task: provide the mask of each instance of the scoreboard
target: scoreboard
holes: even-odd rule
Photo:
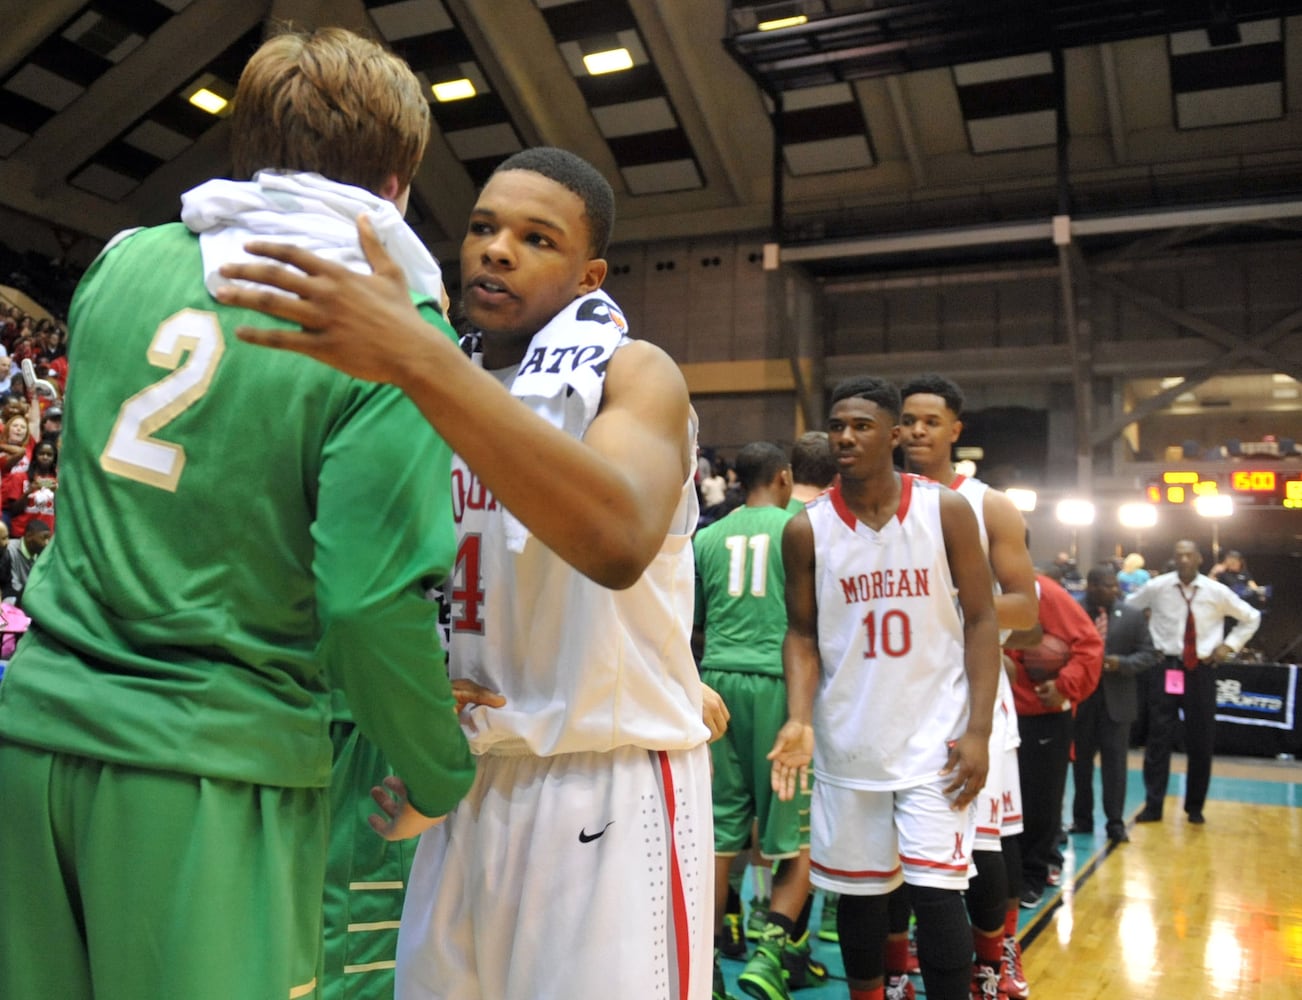
[[[1147,499],[1153,503],[1192,505],[1197,497],[1204,495],[1231,495],[1238,506],[1258,505],[1302,510],[1302,471],[1262,468],[1246,469],[1205,474],[1190,470],[1175,470],[1166,472],[1147,487]]]

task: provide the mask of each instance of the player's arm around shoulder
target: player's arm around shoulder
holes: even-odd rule
[[[1034,627],[1038,619],[1038,601],[1035,585],[1035,569],[1026,546],[1026,525],[1021,513],[1005,494],[992,489],[986,491],[984,498],[984,515],[990,551],[990,563],[1001,593],[995,597],[997,623],[1000,628],[1019,630]]]

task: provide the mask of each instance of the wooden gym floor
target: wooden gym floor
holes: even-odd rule
[[[1066,848],[1063,878],[1034,911],[1023,909],[1019,928],[1032,1000],[1172,1000],[1195,997],[1204,1000],[1302,1000],[1302,762],[1217,757],[1202,828],[1188,824],[1183,813],[1183,757],[1173,756],[1171,790],[1161,823],[1130,825],[1131,842],[1109,848],[1099,814],[1094,836],[1072,835]],[[828,965],[832,976],[824,985],[795,993],[796,1000],[847,997],[837,945],[817,941],[814,954]],[[1131,754],[1126,815],[1131,819],[1142,808],[1141,750]],[[731,994],[743,998],[735,983],[744,963],[722,961]],[[1072,791],[1069,777],[1064,809],[1069,816]],[[810,925],[818,928],[818,903]]]

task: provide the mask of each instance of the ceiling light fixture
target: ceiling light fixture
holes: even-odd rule
[[[773,31],[791,27],[799,26],[807,23],[808,19],[806,15],[801,14],[767,21],[760,22],[757,26],[758,31]]]
[[[226,108],[229,102],[224,98],[208,89],[200,87],[188,99],[191,104],[213,115],[218,115]]]
[[[476,96],[477,91],[472,81],[468,77],[440,82],[433,84],[431,88],[437,102],[444,103],[466,99]]]
[[[590,53],[583,55],[583,62],[590,75],[598,75],[630,69],[634,65],[632,57],[627,48],[621,47]]]

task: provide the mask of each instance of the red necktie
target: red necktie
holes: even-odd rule
[[[1183,642],[1182,662],[1185,670],[1191,670],[1197,667],[1198,662],[1195,620],[1192,610],[1191,599],[1186,599],[1189,606],[1187,613]]]

